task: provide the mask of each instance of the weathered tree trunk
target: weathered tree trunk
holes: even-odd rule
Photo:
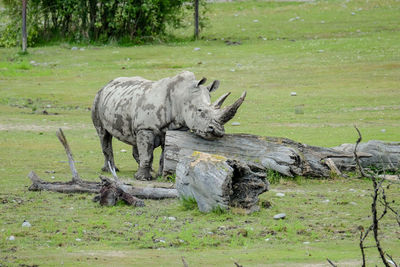
[[[176,167],[180,159],[191,155],[196,151],[225,156],[230,159],[237,159],[247,164],[252,170],[263,171],[270,169],[287,176],[301,175],[305,176],[322,177],[327,177],[333,172],[346,170],[347,171],[355,170],[356,166],[353,153],[354,145],[346,144],[333,148],[317,147],[299,143],[289,139],[273,137],[267,137],[245,134],[228,134],[221,138],[211,141],[203,139],[189,132],[179,131],[168,131],[166,135],[164,163],[164,175],[175,173]],[[360,144],[357,151],[362,165],[365,168],[373,166],[386,170],[397,171],[400,166],[400,142],[368,141],[370,142]]]
[[[194,0],[194,38],[197,39],[199,38],[199,0]]]
[[[24,52],[25,53],[27,49],[27,38],[26,21],[26,16],[27,4],[27,0],[22,0],[22,52]]]
[[[229,207],[238,207],[253,211],[258,210],[258,196],[268,190],[268,182],[265,178],[265,174],[255,173],[244,163],[236,160],[231,160],[219,155],[208,154],[208,153],[197,152],[192,155],[183,158],[178,162],[176,170],[176,187],[181,198],[194,198],[198,205],[200,211],[205,212],[209,212],[217,208],[227,209]]]

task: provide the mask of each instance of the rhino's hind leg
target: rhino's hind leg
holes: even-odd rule
[[[104,165],[102,169],[102,171],[107,171],[108,173],[109,169],[108,163],[109,161],[111,165],[116,171],[120,170],[115,166],[113,154],[112,141],[112,136],[109,132],[104,129],[101,129],[97,131],[100,139],[101,144],[104,157]]]
[[[140,161],[138,149],[137,145],[135,144],[136,145],[132,145],[132,155],[137,163],[139,164],[137,165],[140,165]]]
[[[152,130],[140,130],[137,134],[137,145],[139,157],[139,166],[138,170],[135,175],[136,180],[151,180],[152,178],[150,173],[152,165],[153,159],[154,142],[155,136]]]
[[[164,159],[164,155],[165,139],[165,134],[163,134],[160,139],[160,143],[162,151],[161,152],[159,163],[159,167],[157,175],[157,177],[159,177],[163,175]]]

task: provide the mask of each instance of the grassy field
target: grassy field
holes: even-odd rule
[[[246,1],[210,4],[209,25],[202,33],[202,40],[192,42],[187,40],[193,29],[174,30],[177,42],[130,47],[106,46],[86,46],[64,43],[53,46],[30,48],[28,55],[18,55],[18,49],[0,49],[0,266],[16,266],[23,264],[45,266],[133,266],[179,266],[183,255],[190,266],[233,266],[235,262],[248,266],[325,266],[327,257],[343,266],[359,265],[361,255],[358,248],[359,228],[369,224],[371,182],[364,180],[335,178],[324,181],[299,177],[293,180],[283,179],[271,186],[271,191],[262,195],[260,199],[271,201],[272,207],[250,215],[233,210],[226,213],[201,214],[197,209],[185,210],[178,200],[146,201],[147,207],[134,209],[121,205],[109,209],[92,202],[90,195],[64,195],[46,192],[29,192],[27,174],[33,169],[45,180],[69,180],[70,174],[65,154],[55,135],[56,128],[63,128],[76,159],[79,172],[84,179],[97,180],[103,160],[99,142],[90,119],[90,109],[95,93],[110,80],[120,76],[141,76],[154,80],[188,70],[194,72],[198,78],[219,79],[222,84],[213,99],[230,90],[229,104],[246,89],[248,96],[233,121],[240,122],[240,126],[226,125],[226,132],[286,137],[312,145],[329,146],[355,142],[357,138],[353,125],[359,126],[365,141],[373,139],[400,141],[400,2],[393,0],[348,1],[334,0],[305,2]],[[126,144],[114,142],[116,162],[121,171],[118,176],[131,182],[137,167]],[[392,217],[388,216],[382,226],[383,246],[399,260],[400,233]],[[392,187],[388,192],[390,198],[400,202],[399,187]],[[368,249],[369,264],[379,263],[374,249]],[[287,213],[287,219],[275,222],[271,216],[281,212]],[[32,224],[31,228],[20,227],[24,219]],[[286,194],[283,198],[275,196],[278,191]],[[12,235],[16,237],[14,241],[6,240]],[[241,45],[227,45],[238,41]]]

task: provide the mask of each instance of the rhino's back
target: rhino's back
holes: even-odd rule
[[[135,142],[135,133],[141,129],[157,129],[166,123],[162,121],[165,117],[163,103],[165,103],[165,92],[158,82],[154,82],[138,77],[121,77],[113,80],[102,89],[98,93],[95,99],[93,107],[93,118],[97,116],[100,124],[104,128],[115,137],[124,142],[131,144]]]

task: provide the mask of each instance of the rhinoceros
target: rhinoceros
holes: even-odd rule
[[[139,166],[134,178],[141,180],[152,180],[151,169],[153,158],[153,150],[160,145],[162,150],[158,175],[162,175],[165,134],[167,130],[189,130],[205,139],[215,139],[224,135],[224,124],[232,118],[246,97],[246,91],[234,104],[221,109],[223,103],[230,93],[225,93],[212,104],[210,100],[210,92],[214,92],[219,86],[219,81],[215,80],[211,85],[205,87],[206,78],[197,81],[193,72],[185,71],[175,76],[155,81],[147,80],[141,77],[120,77],[111,81],[96,94],[92,109],[92,120],[100,140],[105,160],[102,171],[108,171],[110,167],[118,170],[114,162],[112,144],[112,136],[132,146],[132,153]]]

